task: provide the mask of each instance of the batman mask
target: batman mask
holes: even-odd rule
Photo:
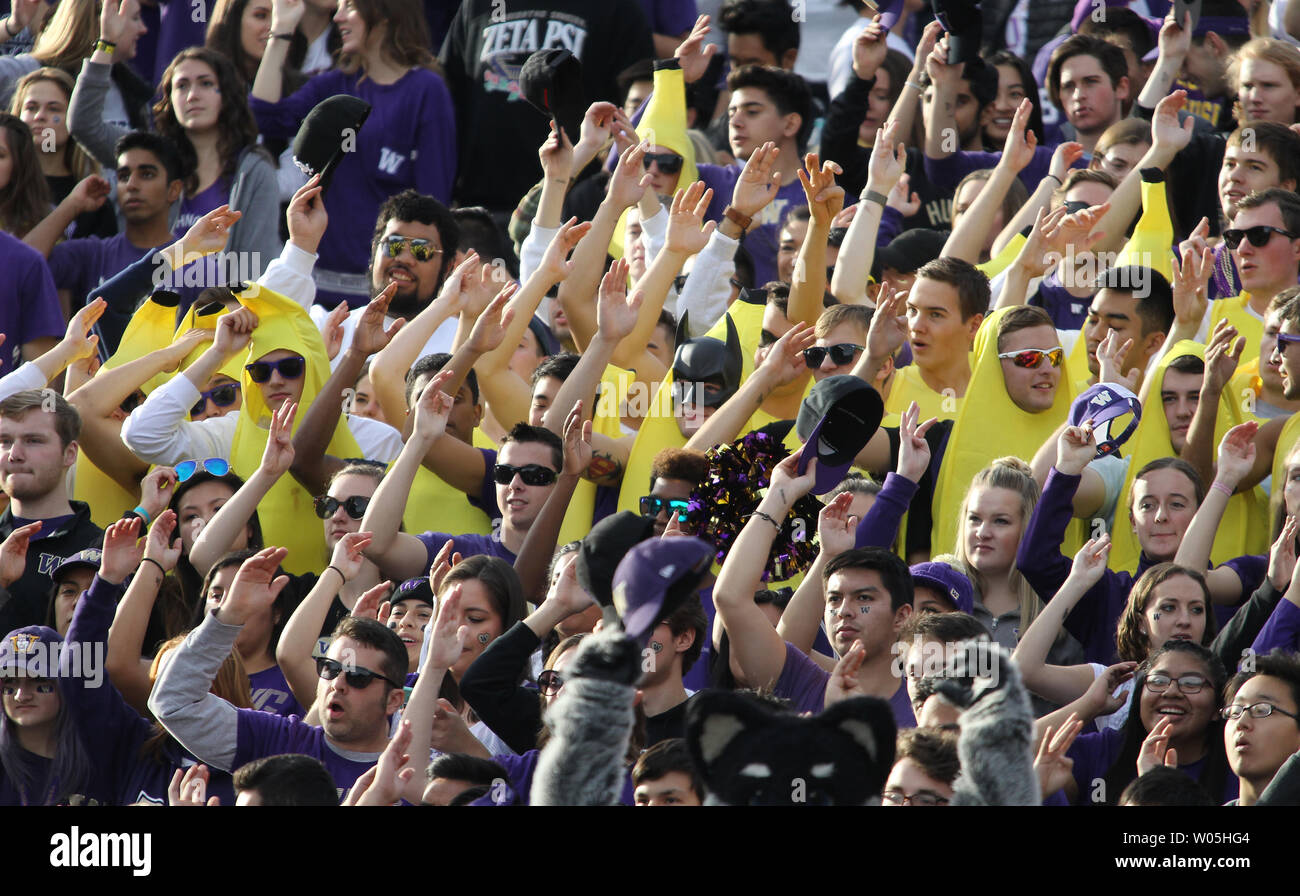
[[[742,350],[734,322],[727,316],[727,339],[725,343],[712,337],[687,338],[688,330],[687,314],[683,313],[677,329],[677,346],[673,362],[674,397],[678,405],[689,404],[716,409],[739,390],[742,373]]]

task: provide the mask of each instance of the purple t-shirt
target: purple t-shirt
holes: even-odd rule
[[[108,238],[88,237],[65,241],[55,246],[50,255],[50,268],[56,288],[70,290],[72,309],[85,306],[87,298],[98,286],[161,247],[139,248],[132,244],[123,233]]]
[[[447,541],[451,540],[453,553],[459,553],[464,558],[475,555],[486,555],[499,558],[513,564],[517,557],[498,538],[491,535],[471,534],[454,535],[446,533],[426,532],[416,536],[425,546],[428,556],[426,567],[432,565],[438,553]]]
[[[0,355],[0,376],[10,373],[21,363],[21,349],[24,344],[33,340],[52,337],[58,339],[64,335],[65,326],[54,281],[49,268],[40,253],[6,232],[0,231],[0,269],[5,275],[0,279],[0,332],[7,337]]]
[[[306,711],[293,695],[282,671],[278,665],[273,665],[249,676],[253,709],[284,716],[306,716]]]
[[[825,691],[831,675],[791,643],[786,642],[786,660],[781,673],[773,688],[773,694],[791,701],[791,709],[797,713],[809,712],[818,713],[823,711],[825,704]],[[904,681],[900,683],[899,688],[888,700],[897,726],[900,730],[916,727],[916,722]]]
[[[495,755],[491,758],[506,771],[508,788],[489,793],[470,804],[476,806],[519,805],[529,805],[532,782],[540,757],[540,750],[533,749],[520,755],[510,754]],[[623,790],[620,797],[620,804],[628,806],[634,806],[634,787],[629,769],[625,777]]]
[[[953,193],[963,178],[973,171],[996,167],[1001,157],[1001,152],[959,151],[944,159],[925,158],[924,165],[926,174],[934,188],[941,192]],[[1018,175],[1031,194],[1037,189],[1041,181],[1048,173],[1055,146],[1037,146],[1030,162]],[[1072,167],[1087,167],[1081,160]]]
[[[229,187],[224,178],[218,178],[211,186],[192,197],[182,199],[178,222],[172,233],[179,239],[203,216],[229,202]]]
[[[1078,790],[1076,805],[1091,805],[1096,780],[1103,780],[1122,750],[1125,733],[1124,729],[1107,728],[1101,731],[1080,734],[1066,754],[1074,761],[1073,774]],[[1228,771],[1221,796],[1224,803],[1238,798],[1239,783],[1236,776]],[[1199,782],[1208,762],[1204,757],[1194,763],[1179,765],[1179,769]],[[1106,793],[1106,801],[1118,802],[1119,794]],[[1135,779],[1137,775],[1135,763],[1129,780]],[[1211,736],[1220,736],[1212,732]]]
[[[743,245],[753,259],[755,274],[755,286],[760,286],[777,278],[777,254],[780,230],[788,213],[795,208],[807,203],[800,181],[796,180],[781,187],[773,201],[757,215],[751,228],[744,236]],[[700,163],[698,167],[699,176],[714,192],[707,214],[707,220],[721,221],[726,207],[731,201],[735,185],[743,169],[739,164],[725,167]]]
[[[359,777],[378,762],[380,754],[346,752],[329,744],[322,728],[306,724],[298,717],[285,717],[257,710],[241,709],[238,713],[236,754],[232,766],[232,771],[255,759],[282,754],[302,754],[321,760],[332,776],[341,801]]]
[[[653,33],[676,36],[691,29],[697,17],[697,8],[695,0],[638,0]]]
[[[1277,605],[1252,644],[1252,650],[1257,654],[1267,654],[1274,649],[1280,649],[1289,653],[1294,653],[1300,650],[1300,608],[1287,599],[1282,599]]]
[[[1081,330],[1087,319],[1090,304],[1089,300],[1073,296],[1061,282],[1058,270],[1053,270],[1041,280],[1038,290],[1029,300],[1028,305],[1042,308],[1048,313],[1057,329],[1064,330]]]
[[[166,69],[179,52],[190,47],[205,45],[207,23],[211,21],[215,0],[159,0],[160,10],[154,69],[152,83],[159,84]]]

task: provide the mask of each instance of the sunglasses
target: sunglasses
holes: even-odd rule
[[[392,235],[384,238],[382,242],[385,254],[391,258],[398,258],[404,249],[409,248],[412,257],[418,262],[425,262],[442,253],[442,249],[435,246],[426,239],[403,237],[399,235]]]
[[[393,681],[380,673],[361,667],[345,668],[344,664],[336,660],[325,657],[316,657],[316,663],[318,675],[321,679],[329,681],[334,680],[343,672],[348,686],[359,690],[364,689],[375,679],[383,680],[395,688],[403,688],[403,685]]]
[[[228,461],[222,458],[210,458],[202,461],[192,460],[184,461],[176,465],[175,469],[179,483],[183,483],[194,476],[200,468],[204,471],[214,476],[226,476],[230,471],[230,465]]]
[[[239,383],[227,383],[210,390],[201,392],[200,398],[190,411],[191,416],[197,416],[204,411],[206,404],[209,400],[216,406],[220,408],[227,408],[231,406],[238,400],[240,388]]]
[[[811,369],[820,368],[828,353],[834,366],[841,366],[850,362],[855,358],[857,353],[864,350],[864,346],[848,343],[842,343],[829,346],[813,346],[802,351],[807,367]]]
[[[673,153],[662,153],[658,154],[646,153],[643,158],[644,170],[649,171],[652,163],[656,163],[660,172],[665,175],[675,175],[681,171],[683,164],[683,157]]]
[[[1169,687],[1172,682],[1177,682],[1180,692],[1184,694],[1195,694],[1200,692],[1208,683],[1207,679],[1203,676],[1195,674],[1188,674],[1175,679],[1168,675],[1162,674],[1154,674],[1147,677],[1145,684],[1147,689],[1155,693],[1164,693]]]
[[[530,464],[519,466],[498,463],[494,467],[493,473],[495,482],[501,485],[509,485],[513,480],[516,474],[521,478],[524,484],[531,486],[547,486],[556,482],[558,474],[553,470],[538,464]]]
[[[292,380],[297,379],[303,375],[306,363],[304,358],[300,356],[291,356],[273,362],[259,361],[245,365],[245,369],[254,383],[261,384],[269,381],[273,371],[277,371],[285,380]]]
[[[1300,334],[1291,334],[1279,332],[1276,335],[1278,342],[1284,344],[1295,344],[1300,343]]]
[[[1230,250],[1237,250],[1244,238],[1257,248],[1265,247],[1275,234],[1281,234],[1290,240],[1298,238],[1295,233],[1268,225],[1258,225],[1244,229],[1228,229],[1223,232],[1223,238]]]
[[[997,357],[1001,359],[1010,359],[1016,367],[1031,369],[1039,368],[1045,359],[1053,367],[1061,367],[1064,357],[1064,348],[1057,346],[1050,350],[1030,349],[999,353]]]
[[[327,495],[314,498],[314,507],[316,515],[322,519],[330,519],[341,505],[348,516],[355,520],[363,520],[370,498],[366,496],[351,496],[341,501],[333,497]]]
[[[544,670],[539,675],[537,681],[540,692],[545,696],[556,696],[563,685],[564,681],[560,674],[552,670]]]
[[[686,522],[689,504],[686,500],[665,499],[652,495],[640,497],[640,506],[641,514],[645,517],[656,517],[662,512],[667,509],[677,513],[678,521]]]

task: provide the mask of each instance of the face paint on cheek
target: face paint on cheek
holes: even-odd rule
[[[656,641],[652,641],[650,646],[654,653],[658,654],[663,651],[663,647],[662,643]]]
[[[865,615],[870,612],[871,607],[866,606],[861,608],[860,606],[859,611],[861,615]]]
[[[481,633],[477,636],[480,643],[486,645],[490,639],[488,633]]]
[[[1161,618],[1161,614],[1159,612],[1155,612],[1154,614],[1153,612],[1153,621],[1157,621]]]

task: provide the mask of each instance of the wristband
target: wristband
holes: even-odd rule
[[[292,41],[293,37],[293,32],[285,34],[272,34],[272,39],[276,39],[288,41]]]
[[[755,510],[752,515],[765,520],[772,524],[780,533],[782,526],[780,522],[779,522],[770,515],[760,510]]]
[[[165,578],[167,574],[166,570],[162,566],[158,561],[148,557],[143,557],[141,562],[148,562],[153,564],[158,567],[161,575]]]
[[[1216,479],[1211,485],[1211,489],[1218,490],[1230,498],[1234,495],[1234,490],[1230,488],[1226,485]]]
[[[861,201],[874,202],[883,207],[887,204],[887,197],[879,192],[874,190],[868,190],[860,196]]]
[[[727,206],[724,210],[724,216],[742,230],[742,232],[747,231],[752,224],[752,217],[743,214],[731,206]]]
[[[919,93],[924,93],[924,87],[919,83],[908,79],[905,83],[905,87],[915,89]]]
[[[1049,172],[1044,176],[1054,179],[1059,184],[1057,185],[1063,186],[1063,182],[1061,178]]]
[[[94,50],[97,51],[102,50],[110,55],[114,54],[116,47],[115,43],[104,40],[101,38],[96,41],[94,45]]]
[[[141,506],[136,506],[132,512],[138,515],[143,521],[146,529],[152,524],[152,516]]]
[[[12,20],[12,16],[7,16],[5,20],[5,32],[9,39],[16,37],[20,33],[22,29],[18,32],[12,32],[10,29],[10,24]]]
[[[347,579],[340,569],[335,566],[331,564],[326,566],[326,570],[334,570],[340,577],[342,581],[346,583]]]

